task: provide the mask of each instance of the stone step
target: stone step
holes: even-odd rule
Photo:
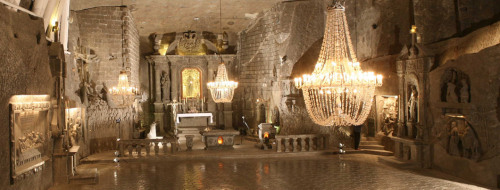
[[[77,169],[77,175],[73,176],[69,178],[69,183],[72,184],[81,184],[79,185],[86,184],[97,184],[98,182],[99,174],[97,168],[93,168],[89,169]]]
[[[361,137],[361,141],[376,141],[376,138],[374,137]]]
[[[378,150],[384,150],[384,146],[380,145],[360,145],[359,148],[362,149]]]
[[[380,145],[378,141],[362,141],[361,140],[360,145]]]
[[[382,156],[394,156],[394,153],[390,151],[384,150],[378,150],[362,149],[357,151],[361,153],[362,154],[370,154]]]

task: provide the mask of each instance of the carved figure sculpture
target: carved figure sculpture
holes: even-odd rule
[[[474,142],[476,139],[474,135],[474,133],[471,127],[469,126],[467,126],[463,135],[461,139],[462,140],[463,150],[463,157],[470,158],[471,158],[474,147],[475,142]]]
[[[409,101],[408,101],[409,121],[415,121],[416,123],[417,119],[418,103],[417,96],[417,92],[416,87],[413,86],[411,89],[412,89],[412,91],[410,95]]]
[[[156,139],[156,122],[153,122],[150,126],[150,132],[147,134],[147,138],[150,139]]]
[[[458,124],[454,121],[452,122],[451,123],[451,127],[449,141],[448,153],[451,155],[456,156],[460,156],[459,147],[459,140],[460,142],[459,131],[457,125]]]
[[[468,103],[469,101],[469,85],[468,85],[466,80],[464,79],[462,79],[461,82],[462,86],[460,90],[460,103]]]
[[[162,101],[166,101],[170,100],[170,78],[168,74],[164,71],[163,70],[161,77],[161,82],[160,80],[161,85],[162,95]]]

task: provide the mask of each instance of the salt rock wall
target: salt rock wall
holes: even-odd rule
[[[500,44],[475,53],[462,55],[455,60],[450,61],[431,72],[430,77],[430,106],[432,114],[432,132],[431,137],[434,143],[433,167],[440,169],[466,179],[494,187],[496,184],[500,169],[500,142],[498,138],[500,134],[500,122],[497,116],[499,111],[500,65]],[[465,116],[466,126],[461,126],[460,118],[449,117],[448,114],[461,114]]]
[[[139,35],[133,18],[127,7],[96,7],[72,12],[72,17],[75,17],[74,22],[71,26],[70,42],[76,47],[73,51],[88,49],[88,55],[95,56],[93,61],[88,62],[88,73],[90,76],[88,83],[90,87],[88,93],[86,108],[87,124],[89,138],[88,143],[84,149],[85,153],[83,156],[107,150],[111,150],[116,148],[116,138],[131,139],[134,121],[137,121],[136,107],[118,108],[114,106],[113,102],[107,101],[106,95],[103,91],[104,86],[110,88],[118,84],[118,76],[121,70],[126,70],[128,74],[129,84],[132,86],[139,87]],[[77,91],[83,81],[76,73],[73,73],[70,93]],[[70,66],[75,68],[76,64]],[[84,99],[80,95],[79,99]],[[85,101],[80,103],[85,105]],[[119,118],[120,122],[116,122]]]
[[[42,171],[29,176],[11,185],[10,180],[10,154],[9,111],[9,99],[15,95],[31,95],[46,94],[54,96],[54,87],[55,81],[53,80],[49,64],[48,47],[43,28],[43,19],[34,18],[25,13],[9,10],[4,6],[0,6],[0,68],[0,79],[1,83],[0,88],[0,121],[3,125],[0,128],[0,185],[1,189],[48,189],[52,184],[52,160],[47,161]],[[47,155],[51,157],[50,153],[54,144],[50,137],[43,145],[46,149]]]

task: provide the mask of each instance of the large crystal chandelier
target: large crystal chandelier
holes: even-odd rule
[[[222,61],[218,66],[217,75],[215,81],[216,82],[211,82],[207,83],[207,86],[211,93],[213,99],[215,103],[228,103],[232,101],[234,93],[234,89],[237,88],[238,83],[233,81],[229,81],[225,65]]]
[[[118,86],[112,87],[110,90],[111,95],[113,95],[113,102],[117,104],[121,107],[126,107],[132,104],[135,100],[135,96],[137,93],[137,88],[129,86],[128,78],[127,73],[124,69],[120,73],[119,77]]]
[[[295,85],[298,89],[302,89],[307,110],[314,123],[324,126],[332,126],[359,125],[365,121],[370,111],[374,95],[375,87],[382,85],[382,75],[376,75],[372,72],[363,72],[360,67],[360,63],[356,59],[353,49],[344,7],[338,2],[333,5],[328,7],[328,12],[326,26],[321,50],[318,61],[312,74],[303,76],[299,78],[295,78]]]

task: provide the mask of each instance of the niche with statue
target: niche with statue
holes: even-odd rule
[[[444,73],[441,78],[440,87],[441,85],[441,98],[440,98],[442,102],[453,103],[471,103],[470,90],[470,79],[468,75],[461,71],[457,69],[453,68],[448,68]]]

